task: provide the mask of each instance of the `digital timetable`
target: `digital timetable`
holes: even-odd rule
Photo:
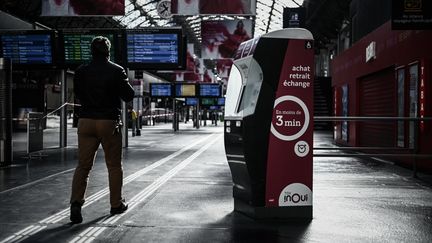
[[[114,39],[114,34],[103,34],[81,33],[64,33],[63,38],[65,64],[77,64],[89,62],[91,59],[91,43],[94,37],[99,36],[103,36],[109,39],[111,43],[110,55],[110,59],[113,60],[115,56]]]
[[[178,52],[178,34],[168,34],[158,33],[156,34],[138,33],[127,34],[127,58],[128,62],[133,63],[177,63],[179,59]]]
[[[3,57],[10,58],[14,64],[53,64],[52,43],[52,36],[49,34],[2,34],[0,38],[1,38],[1,49]]]

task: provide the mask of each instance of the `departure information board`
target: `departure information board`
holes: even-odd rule
[[[115,46],[114,35],[113,33],[109,34],[93,33],[63,33],[64,57],[64,61],[66,65],[71,64],[77,64],[86,63],[91,61],[91,43],[94,37],[99,36],[103,36],[109,39],[111,43],[110,56],[110,60],[115,61]]]
[[[215,98],[201,98],[200,101],[201,105],[204,106],[214,106],[218,105],[218,100]]]
[[[200,84],[199,93],[200,91],[199,95],[202,97],[220,97],[221,95],[221,86],[218,84]]]
[[[185,104],[188,106],[194,106],[198,104],[198,98],[186,98],[185,100]]]
[[[177,63],[179,59],[178,54],[178,46],[179,42],[177,34],[164,34],[160,33],[156,34],[136,33],[134,34],[129,34],[127,37],[127,54],[128,62],[137,63]]]
[[[175,97],[192,97],[196,96],[196,85],[194,84],[186,84],[176,83],[175,86]]]
[[[27,65],[38,64],[49,65],[53,64],[53,55],[52,51],[53,49],[52,45],[53,41],[52,39],[52,35],[48,33],[46,34],[20,34],[16,33],[16,34],[11,33],[9,34],[1,34],[1,46],[2,56],[7,58],[11,58],[14,64],[23,64]]]
[[[151,28],[147,29],[128,29],[125,34],[124,41],[125,46],[124,47],[126,66],[131,69],[144,70],[173,70],[184,69],[185,65],[185,41],[183,40],[182,29],[180,28]]]
[[[165,83],[150,83],[150,96],[155,97],[171,97],[172,95],[172,88],[171,84]]]

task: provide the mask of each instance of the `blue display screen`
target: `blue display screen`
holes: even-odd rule
[[[142,33],[127,33],[127,63],[151,63],[162,64],[166,63],[170,64],[174,64],[179,62],[178,50],[179,46],[179,38],[177,34],[172,34],[158,33],[154,34]]]
[[[52,43],[52,39],[50,34],[3,34],[1,37],[2,57],[11,58],[14,64],[53,64]]]
[[[186,98],[185,103],[187,106],[193,106],[198,104],[198,98]]]
[[[217,103],[217,105],[222,106],[226,105],[225,104],[225,98],[221,97],[223,98],[218,98]]]
[[[200,84],[200,96],[209,97],[219,97],[221,96],[221,92],[220,85],[218,84]]]
[[[168,97],[172,95],[172,91],[171,86],[170,84],[150,84],[151,89],[150,91],[150,95],[156,97],[158,96],[163,97]]]

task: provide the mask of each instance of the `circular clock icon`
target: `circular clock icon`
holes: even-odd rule
[[[160,17],[165,18],[170,18],[172,16],[171,9],[171,1],[169,0],[160,0],[156,7],[157,9],[157,11]]]

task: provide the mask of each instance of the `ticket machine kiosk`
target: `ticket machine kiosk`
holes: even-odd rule
[[[226,156],[232,173],[234,205],[235,210],[241,212],[258,219],[312,219],[312,171],[313,123],[312,119],[313,111],[313,38],[311,33],[305,29],[293,28],[269,33],[241,44],[237,52],[228,82],[225,105],[225,123],[224,128]]]

